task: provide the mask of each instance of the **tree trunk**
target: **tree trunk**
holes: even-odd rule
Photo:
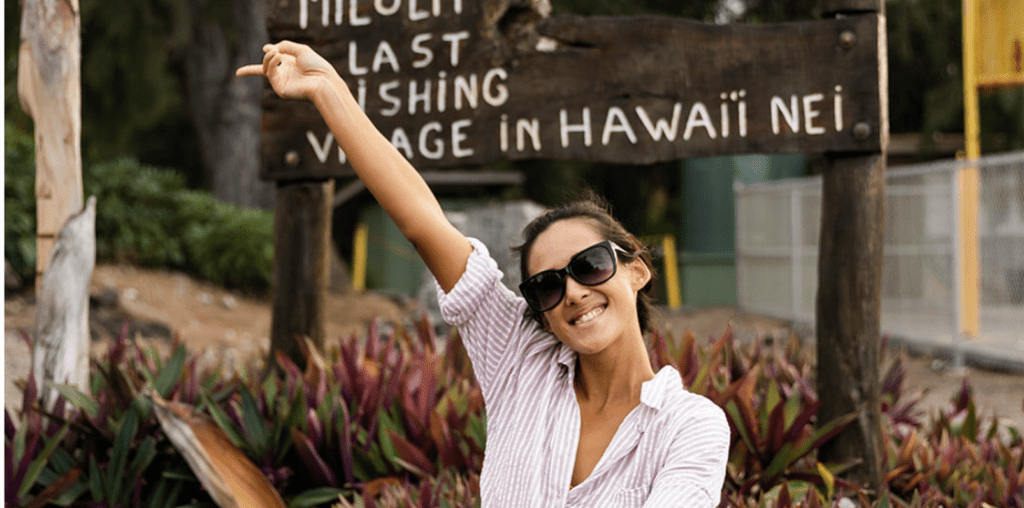
[[[267,41],[265,0],[231,0],[231,31],[235,43],[229,42],[225,25],[209,14],[210,0],[189,0],[192,17],[192,39],[186,51],[184,63],[185,91],[190,115],[198,134],[202,162],[215,197],[244,207],[271,208],[274,200],[274,185],[259,180],[262,81],[237,79],[234,74],[239,65],[262,62],[262,47]]]
[[[70,216],[83,208],[83,192],[81,162],[80,17],[78,0],[25,0],[22,9],[17,84],[19,99],[23,109],[33,120],[35,125],[37,222],[37,270],[36,285],[38,289],[57,234]]]
[[[70,384],[84,393],[89,394],[88,374],[89,370],[88,290],[95,263],[95,197],[90,197],[85,208],[69,219],[59,234],[46,270],[42,277],[36,310],[33,354],[33,374],[44,407],[51,409],[58,395],[51,384]]]

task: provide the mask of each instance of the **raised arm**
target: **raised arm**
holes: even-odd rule
[[[284,98],[309,100],[316,106],[359,177],[404,235],[414,246],[432,273],[446,292],[452,289],[463,273],[472,247],[466,238],[447,220],[436,198],[421,176],[402,155],[379,131],[360,108],[345,82],[328,62],[307,46],[288,41],[264,45],[265,56],[262,65],[248,65],[237,69],[238,76],[266,76],[277,94]]]

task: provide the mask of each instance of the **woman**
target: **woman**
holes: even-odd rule
[[[669,366],[654,374],[643,342],[648,305],[641,292],[650,285],[652,275],[640,243],[594,202],[583,202],[552,210],[527,226],[520,251],[523,280],[520,298],[501,284],[502,274],[482,243],[465,237],[448,222],[436,198],[415,169],[372,124],[332,65],[306,46],[286,41],[265,47],[263,64],[240,67],[238,76],[264,75],[280,97],[313,101],[359,177],[419,253],[437,281],[442,314],[449,323],[459,327],[483,392],[488,418],[486,454],[480,483],[483,507],[708,507],[718,505],[731,434],[722,411],[707,399],[684,391],[679,374]]]

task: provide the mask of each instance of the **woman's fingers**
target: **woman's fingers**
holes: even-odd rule
[[[240,67],[236,71],[236,76],[263,76],[263,68],[262,64],[251,64]]]

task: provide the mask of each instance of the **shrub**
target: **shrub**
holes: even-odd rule
[[[92,165],[83,170],[84,194],[97,196],[96,243],[98,261],[128,262],[142,266],[180,269],[221,285],[253,292],[266,292],[270,288],[273,270],[273,213],[261,210],[245,209],[216,200],[207,192],[186,189],[183,176],[177,172],[144,165],[131,158],[121,158]],[[31,279],[35,274],[36,252],[36,219],[34,149],[31,135],[15,130],[8,122],[6,126],[5,183],[5,256],[22,278]]]

